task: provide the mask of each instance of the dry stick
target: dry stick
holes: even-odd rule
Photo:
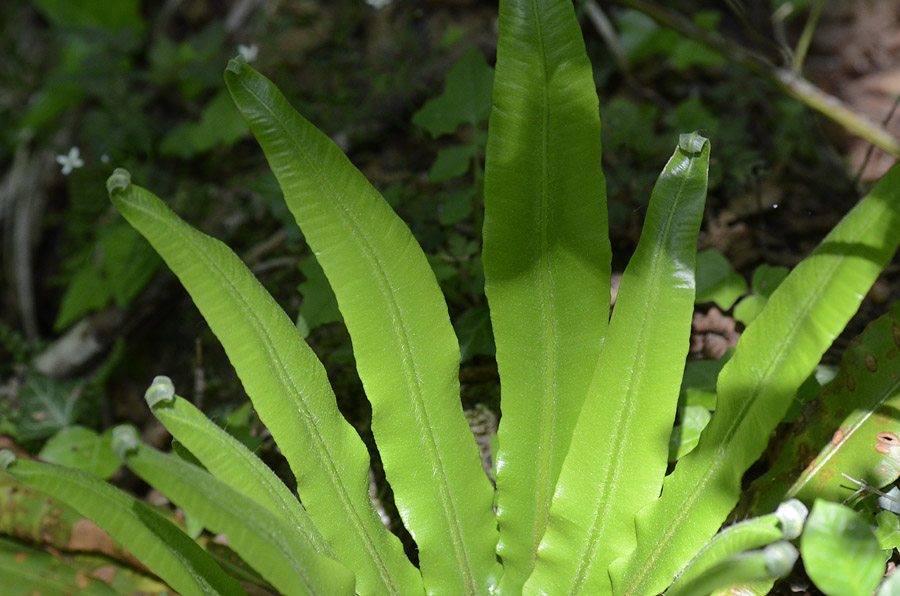
[[[770,80],[787,94],[826,116],[851,132],[896,157],[900,157],[900,141],[886,130],[865,116],[854,111],[840,100],[795,74],[791,70],[775,66],[763,56],[699,27],[682,15],[673,12],[649,0],[614,0],[619,4],[642,12],[663,26],[671,29],[718,52],[727,58]]]
[[[611,23],[601,8],[595,0],[588,0],[583,6],[584,12],[604,41],[612,54],[618,67],[626,81],[630,81],[632,77],[627,58]]]
[[[863,481],[857,480],[844,473],[841,473],[842,476],[859,486],[859,488],[852,494],[844,500],[842,504],[845,504],[861,493],[866,492],[871,492],[896,503],[900,504],[900,500],[890,495]]]
[[[650,89],[642,86],[635,78],[630,68],[627,57],[620,43],[612,24],[596,0],[587,0],[583,6],[584,13],[592,24],[610,51],[625,82],[628,87],[643,98],[659,105],[664,103],[661,97]]]

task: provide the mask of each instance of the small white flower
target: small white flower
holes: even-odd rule
[[[84,167],[84,162],[80,157],[80,152],[78,147],[71,147],[67,155],[57,155],[56,160],[62,167],[62,175],[69,175],[74,169]]]
[[[365,0],[367,4],[375,8],[376,9],[380,9],[386,6],[391,3],[391,0]]]
[[[248,46],[243,44],[238,44],[238,52],[248,63],[253,61],[257,58],[259,50],[257,44],[252,44]]]
[[[102,154],[100,158],[101,162],[105,164],[109,163],[110,161],[110,157],[106,154]]]

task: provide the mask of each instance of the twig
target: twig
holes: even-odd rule
[[[845,504],[859,494],[868,491],[890,500],[896,503],[900,504],[900,500],[862,481],[855,479],[844,473],[841,473],[842,476],[859,486],[859,489],[852,494],[848,498],[844,500],[843,504]]]
[[[775,66],[766,58],[750,50],[697,26],[684,16],[669,10],[649,0],[614,0],[620,4],[642,12],[662,25],[706,46],[727,58],[770,80],[787,94],[839,124],[849,131],[896,157],[900,157],[900,141],[886,130],[865,116],[854,111],[843,102],[787,69]]]
[[[606,44],[612,54],[619,69],[627,80],[631,80],[631,74],[627,59],[612,25],[608,18],[595,0],[587,0],[583,6],[584,12]]]
[[[811,8],[809,16],[800,35],[794,55],[792,66],[793,74],[801,75],[803,65],[817,25],[824,6],[824,0],[816,0],[815,4]]]
[[[853,186],[857,186],[861,178],[863,173],[867,166],[875,149],[875,145],[870,143],[865,154],[864,158],[855,175],[853,181]],[[898,107],[900,107],[900,95],[897,95],[892,106],[887,115],[882,122],[882,126],[887,127],[888,124],[893,117]]]
[[[665,101],[652,90],[641,85],[633,75],[626,55],[621,45],[611,22],[596,0],[588,0],[582,5],[585,14],[610,51],[623,78],[626,85],[641,97],[657,105],[664,105]]]

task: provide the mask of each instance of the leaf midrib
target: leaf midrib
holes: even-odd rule
[[[549,183],[550,171],[549,128],[550,84],[543,35],[543,25],[537,0],[532,0],[532,7],[537,43],[537,53],[540,61],[541,85],[543,96],[541,116],[541,141],[540,145],[541,163],[540,244],[541,312],[546,313],[542,330],[544,351],[543,378],[543,413],[539,422],[539,433],[546,448],[540,451],[540,463],[538,467],[537,500],[538,509],[534,518],[531,549],[529,556],[529,570],[534,568],[539,545],[548,523],[550,503],[552,496],[550,492],[550,476],[557,449],[554,443],[558,404],[557,382],[558,366],[557,317],[552,288],[554,282],[551,264],[549,232],[550,224]]]
[[[285,392],[297,396],[300,407],[296,409],[302,416],[305,422],[306,429],[316,446],[314,453],[322,463],[321,468],[327,472],[327,476],[344,509],[352,513],[349,517],[372,560],[377,562],[376,566],[386,587],[394,594],[401,594],[377,548],[373,545],[373,539],[366,530],[360,515],[349,496],[337,470],[333,456],[314,421],[315,417],[309,411],[304,392],[297,387],[280,356],[265,325],[241,293],[214,258],[179,225],[173,226],[159,214],[140,203],[130,200],[131,206],[154,219],[165,228],[179,235],[184,243],[189,244],[205,261],[208,267],[216,272],[219,287],[223,288],[240,307],[255,333],[264,350],[280,384]],[[287,406],[294,407],[294,403]]]
[[[811,304],[819,300],[824,292],[825,286],[832,282],[836,272],[844,263],[844,259],[833,261],[824,278],[828,281],[818,285],[815,292],[810,293],[801,310],[805,316],[793,317],[789,326],[790,331],[775,351],[776,357],[771,359],[764,373],[756,383],[756,388],[752,393],[752,399],[744,400],[725,433],[724,440],[713,449],[716,455],[690,491],[687,498],[682,501],[682,505],[651,550],[645,561],[623,592],[622,596],[631,596],[633,590],[646,576],[673,536],[692,510],[694,504],[704,491],[705,487],[712,478],[716,476],[733,444],[733,439],[745,417],[748,409],[757,401],[767,385],[766,381],[774,367],[782,361],[782,355],[795,340],[794,332],[810,315]],[[686,456],[700,458],[700,451],[696,449]],[[866,237],[865,230],[860,233],[860,237]],[[874,217],[869,224],[876,222]]]
[[[292,506],[303,507],[297,499],[294,504],[287,501],[278,486],[274,484],[264,471],[257,469],[256,462],[248,458],[246,452],[227,441],[222,441],[219,446],[224,446],[227,450],[225,457],[239,459],[247,464],[247,469],[257,485],[263,487],[266,495],[271,499],[272,503],[278,510],[294,527],[316,550],[329,557],[334,557],[328,544],[313,536],[302,523],[297,520],[292,511]],[[203,434],[207,432],[202,423],[184,415],[171,410],[168,413],[170,418],[175,418],[183,424],[190,427],[198,434]],[[220,478],[225,484],[229,483]],[[282,488],[287,489],[282,483]]]
[[[813,467],[806,475],[806,481],[802,484],[798,486],[795,484],[786,495],[786,498],[794,495],[802,489],[809,481],[813,479],[822,467],[834,456],[839,453],[843,453],[840,448],[841,445],[846,444],[859,428],[874,415],[877,410],[891,397],[895,395],[900,387],[900,378],[887,389],[883,391],[883,396],[874,406],[865,408],[864,414],[857,422],[850,426],[839,443],[821,458],[816,457],[816,463]]]
[[[389,308],[391,317],[395,324],[393,330],[398,337],[407,385],[410,390],[415,413],[427,439],[426,446],[431,453],[429,458],[438,463],[441,473],[432,476],[440,480],[437,484],[445,521],[448,527],[455,558],[466,571],[463,576],[468,594],[478,593],[471,561],[465,543],[451,489],[447,480],[447,473],[429,417],[420,382],[419,368],[413,356],[408,336],[407,326],[388,282],[388,277],[383,265],[352,212],[343,204],[342,197],[334,192],[326,174],[312,162],[291,130],[275,111],[238,76],[242,86],[270,115],[281,128],[284,136],[289,139],[297,152],[320,182],[320,187],[328,193],[344,217],[350,231],[363,247],[363,256],[375,272],[380,292]]]
[[[597,544],[606,527],[610,510],[607,506],[620,478],[623,459],[620,455],[626,444],[621,438],[628,435],[635,414],[633,405],[635,400],[629,399],[635,390],[633,379],[637,376],[636,371],[641,369],[640,362],[645,351],[640,347],[646,344],[648,329],[652,326],[649,322],[649,317],[643,317],[632,364],[627,370],[633,371],[629,378],[627,394],[622,400],[623,409],[619,410],[617,418],[609,423],[609,427],[615,429],[615,440],[611,440],[612,452],[608,461],[612,462],[613,473],[600,485],[600,491],[593,510],[591,526],[588,535],[588,541],[570,588],[569,594],[577,594],[583,590],[587,572],[593,559]],[[653,255],[652,266],[648,279],[660,281],[659,271],[663,265],[659,248],[663,243],[663,239],[669,236],[674,222],[676,209],[683,198],[685,186],[696,163],[695,155],[690,155],[686,173],[678,178],[679,182],[672,207],[667,211],[666,222],[653,245]],[[657,304],[662,287],[660,283],[651,284],[652,292],[647,304]]]
[[[229,508],[230,518],[234,518],[235,524],[251,530],[252,537],[249,541],[259,538],[276,548],[283,558],[282,563],[286,563],[301,580],[310,594],[316,593],[313,587],[315,583],[309,577],[300,561],[294,557],[290,538],[278,528],[274,527],[263,518],[258,518],[254,515],[247,516],[245,512],[234,510],[236,504],[225,502],[225,506]],[[197,473],[185,465],[169,464],[163,454],[140,448],[137,456],[143,458],[149,466],[153,466],[158,473],[174,474],[185,488],[197,483]],[[221,511],[215,511],[210,515],[214,518],[221,515]],[[221,527],[227,526],[227,522],[210,524]],[[184,501],[193,500],[195,496],[187,494]],[[255,502],[259,507],[265,507]]]
[[[80,474],[66,471],[63,467],[65,477],[65,481],[75,487],[75,491],[67,490],[63,486],[62,491],[68,493],[76,492],[77,496],[90,495],[111,502],[117,506],[116,513],[109,522],[121,527],[126,523],[122,519],[130,520],[146,530],[161,547],[154,550],[163,553],[162,557],[173,557],[181,563],[182,568],[175,572],[183,581],[185,576],[178,572],[184,572],[201,590],[205,594],[223,594],[209,583],[193,560],[187,557],[181,550],[170,544],[154,530],[146,526],[140,517],[132,508],[132,503],[136,503],[137,507],[146,506],[123,493],[106,484],[95,484],[90,481],[86,481]],[[49,481],[55,484],[59,484],[57,479],[45,469],[32,468],[30,472],[25,469],[24,476],[37,476],[45,481]],[[82,506],[79,498],[79,506],[74,508],[80,513]],[[95,510],[93,506],[84,509]],[[95,491],[94,488],[100,488],[100,492]],[[90,514],[84,516],[90,518]]]

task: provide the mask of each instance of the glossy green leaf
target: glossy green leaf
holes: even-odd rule
[[[217,422],[216,426],[226,430],[228,435],[236,439],[254,454],[260,451],[265,443],[265,438],[258,431],[258,419],[253,408],[252,402],[248,401],[235,408]]]
[[[98,270],[94,263],[87,263],[73,274],[68,283],[64,294],[61,300],[60,307],[54,322],[54,331],[60,332],[88,313],[99,310],[106,306],[110,299],[110,295]]]
[[[707,596],[714,591],[736,583],[763,582],[770,579],[784,577],[790,572],[798,556],[796,548],[788,542],[777,542],[757,551],[753,551],[737,554],[717,563],[698,576],[685,583],[674,586],[665,593],[670,596]]]
[[[120,462],[113,451],[111,442],[112,436],[110,431],[99,434],[88,428],[80,426],[73,426],[61,430],[48,440],[39,453],[39,457],[45,461],[87,471],[103,479],[110,477],[120,466]]]
[[[460,189],[452,193],[443,200],[440,210],[439,222],[445,226],[449,226],[459,222],[471,216],[473,209],[473,204],[476,194],[476,188],[469,186]]]
[[[724,310],[730,309],[737,299],[747,291],[747,284],[743,277],[735,272],[731,264],[722,253],[714,249],[707,249],[697,254],[696,281],[696,303],[713,302]]]
[[[332,557],[333,553],[298,500],[268,466],[234,437],[211,421],[189,402],[174,394],[174,388],[167,377],[157,377],[145,394],[153,413],[178,442],[183,446],[211,473],[219,480],[257,502],[282,518],[320,553]]]
[[[223,92],[212,98],[203,110],[199,122],[183,122],[170,131],[162,140],[159,147],[160,153],[169,156],[175,156],[185,159],[219,148],[231,146],[249,133],[248,127],[235,108],[227,93]]]
[[[743,299],[735,306],[733,317],[748,326],[757,315],[762,311],[769,297],[781,282],[785,279],[789,272],[788,268],[778,266],[774,267],[763,263],[754,270],[751,284],[753,293]]]
[[[679,36],[678,41],[671,47],[666,49],[665,54],[676,70],[685,70],[693,66],[714,67],[724,65],[727,60],[720,53],[699,42],[684,36]],[[722,15],[721,11],[711,10],[700,10],[693,13],[692,18],[693,23],[698,27],[715,33],[719,21]]]
[[[671,587],[667,590],[667,594],[685,593],[695,590],[697,585],[708,586],[703,577],[721,575],[712,569],[731,557],[752,549],[758,549],[779,540],[792,540],[799,537],[809,510],[797,499],[780,504],[776,512],[740,522],[723,529],[704,546],[681,573]],[[783,575],[785,571],[776,575],[766,574],[762,577],[745,576],[741,578],[724,576],[728,579],[728,584],[721,584],[716,588],[706,587],[705,595],[720,587],[738,582],[755,582]]]
[[[499,429],[498,488],[499,553],[505,568],[499,592],[516,596],[532,568],[547,519],[550,501],[596,361],[608,321],[610,264],[605,179],[601,170],[600,119],[592,72],[571,1],[557,0],[542,3],[540,9],[525,1],[500,1],[498,55],[486,158],[484,244],[485,290],[490,307],[501,383],[503,414]]]
[[[493,77],[493,70],[488,66],[483,54],[475,47],[470,47],[461,56],[447,74],[444,91],[440,96],[429,101],[412,116],[412,123],[426,129],[434,137],[454,133],[463,123],[475,126],[488,119],[491,108],[491,88]]]
[[[764,263],[755,268],[752,278],[751,285],[752,291],[760,296],[769,297],[789,274],[789,268],[781,266],[771,266]]]
[[[333,292],[322,269],[314,255],[310,255],[301,261],[299,268],[305,279],[297,288],[303,298],[299,310],[299,315],[307,332],[302,335],[307,335],[309,331],[321,325],[342,320],[338,305]],[[298,327],[302,326],[298,322]]]
[[[127,549],[153,572],[184,596],[245,595],[244,591],[238,582],[221,570],[205,551],[170,522],[142,503],[87,472],[26,460],[18,460],[8,451],[0,451],[0,465],[14,478],[65,503],[96,523]]]
[[[818,588],[828,596],[871,596],[884,575],[886,558],[869,524],[861,515],[842,505],[817,498],[808,519],[801,540],[801,551],[805,570]]]
[[[44,596],[116,596],[117,592],[101,581],[87,576],[78,569],[67,565],[57,557],[50,554],[0,537],[0,575],[3,579],[3,596],[33,596],[37,594]]]
[[[669,445],[688,348],[694,302],[694,276],[697,239],[705,203],[710,149],[708,140],[695,133],[683,137],[654,187],[639,244],[623,275],[611,321],[554,495],[548,524],[534,572],[525,587],[525,595],[548,590],[553,593],[602,595],[611,592],[606,568],[617,555],[634,548],[633,514],[658,496],[666,470]]]
[[[809,402],[816,398],[822,390],[822,388],[835,378],[839,370],[838,366],[819,364],[812,375],[810,375],[798,389],[796,394],[788,410],[782,420],[782,422],[788,423],[796,421],[799,415]]]
[[[120,308],[126,308],[154,276],[161,265],[159,257],[143,237],[124,221],[104,229],[101,238],[103,253],[103,267],[105,287]]]
[[[900,475],[900,419],[896,416],[900,403],[900,301],[892,306],[891,311],[868,325],[864,332],[853,340],[843,354],[841,371],[806,407],[793,425],[770,471],[752,484],[746,499],[748,512],[763,511],[785,498],[796,497],[808,503],[818,498],[842,502],[860,487],[844,478],[843,474],[879,489],[895,481]]]
[[[767,301],[765,297],[754,294],[745,297],[735,306],[733,314],[734,318],[745,325],[749,325],[763,310]]]
[[[469,308],[456,319],[454,325],[460,344],[461,362],[465,362],[477,355],[494,355],[495,347],[488,308],[484,305],[480,305]]]
[[[729,349],[724,356],[717,360],[693,360],[686,363],[684,374],[682,381],[680,400],[686,406],[702,406],[709,410],[714,410],[716,406],[716,384],[719,373],[734,351]]]
[[[341,417],[325,370],[290,319],[228,247],[188,226],[148,190],[132,185],[127,171],[117,169],[108,182],[111,199],[124,217],[146,237],[180,279],[220,341],[264,424],[268,427],[297,478],[299,496],[338,559],[356,572],[361,593],[414,594],[422,590],[420,576],[404,555],[398,539],[387,531],[368,497],[369,458],[365,447],[354,429]]]
[[[22,440],[31,440],[49,437],[58,431],[75,423],[82,409],[82,404],[79,399],[83,394],[83,382],[59,380],[53,377],[32,371],[28,375],[19,397],[19,403],[22,414],[18,425],[19,435]]]
[[[465,594],[486,593],[499,573],[496,557],[496,522],[492,507],[493,489],[483,470],[474,438],[463,414],[459,396],[459,347],[450,322],[446,304],[425,256],[406,225],[332,141],[296,112],[272,83],[240,60],[231,60],[225,75],[229,90],[257,138],[283,190],[286,201],[331,284],[351,337],[358,371],[372,408],[372,430],[400,516],[417,544],[421,573],[427,590],[432,593]]]
[[[669,461],[676,461],[694,449],[699,441],[700,434],[711,418],[710,410],[704,406],[690,405],[682,409],[680,422],[674,429],[670,438],[669,453]]]
[[[70,566],[51,554],[0,537],[0,574],[4,596],[117,596],[118,593],[105,583],[90,577],[78,569]]]
[[[226,484],[202,469],[174,456],[168,456],[140,443],[134,427],[117,427],[114,440],[117,453],[131,470],[170,499],[190,516],[196,518],[210,531],[227,536],[229,546],[281,593],[287,596],[349,596],[354,594],[354,577],[351,571],[336,561],[318,553],[310,541],[285,522],[284,518]]]
[[[880,547],[884,550],[891,550],[900,548],[900,518],[895,513],[888,511],[881,511],[876,516],[877,527],[875,531],[876,538],[878,539]]]
[[[812,372],[827,348],[846,324],[886,263],[891,259],[900,240],[900,167],[894,167],[853,210],[846,215],[810,256],[798,265],[771,296],[765,309],[740,338],[734,354],[719,375],[717,408],[696,449],[679,461],[673,473],[667,476],[660,498],[637,514],[638,547],[632,555],[620,559],[611,569],[616,594],[641,595],[656,594],[720,526],[739,498],[742,474],[762,453],[771,433],[789,407],[798,388]]]
[[[475,156],[475,151],[473,146],[469,145],[461,145],[444,148],[440,150],[429,172],[429,180],[432,182],[442,182],[465,174],[469,169]]]

